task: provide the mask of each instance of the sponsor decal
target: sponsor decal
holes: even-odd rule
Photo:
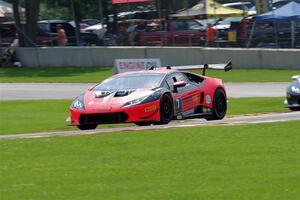
[[[198,96],[196,95],[192,97],[193,102],[198,102]]]
[[[209,104],[211,103],[211,99],[210,95],[206,95],[206,103]]]
[[[145,112],[150,112],[156,110],[157,107],[154,105],[147,107],[143,110],[145,110]]]

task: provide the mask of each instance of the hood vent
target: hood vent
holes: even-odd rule
[[[123,97],[128,95],[132,93],[133,92],[135,91],[133,90],[119,90],[121,91],[117,91],[114,96],[115,97]]]
[[[107,96],[111,94],[111,92],[109,91],[96,91],[95,94],[95,98],[102,98]]]

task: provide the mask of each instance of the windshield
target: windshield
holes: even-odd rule
[[[165,74],[136,74],[134,75],[117,77],[115,78],[105,80],[105,81],[94,88],[94,90],[110,90],[108,91],[115,90],[124,90],[128,89],[147,88],[153,88],[158,87],[164,75]]]

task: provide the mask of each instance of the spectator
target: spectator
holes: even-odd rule
[[[137,33],[134,39],[136,45],[141,45],[140,42],[140,37],[143,33],[144,31],[145,33],[146,26],[146,22],[140,21],[142,22],[139,22],[136,28],[136,31]]]
[[[58,36],[56,38],[58,46],[66,46],[68,41],[65,31],[63,28],[63,26],[61,24],[57,24],[56,26],[56,30],[58,34]]]
[[[217,33],[215,28],[210,24],[208,24],[208,27],[206,31],[206,35],[207,41],[206,39],[207,45],[208,46],[214,46],[216,38],[216,33]]]
[[[18,35],[16,32],[16,35],[13,41],[10,45],[12,47],[19,47],[19,42]]]

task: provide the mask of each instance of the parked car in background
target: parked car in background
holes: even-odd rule
[[[164,21],[164,20],[150,22],[147,24],[144,32],[140,32],[138,36],[139,40],[138,41],[140,45],[157,45],[180,46],[196,46],[205,40],[206,33],[205,32],[205,28],[200,22],[196,20],[189,19],[187,20],[168,20]]]
[[[65,21],[61,20],[45,20],[43,21],[39,21],[38,24],[39,28],[48,33],[56,33],[56,25],[61,24],[63,27],[65,31],[68,38],[68,46],[75,46],[76,44],[76,39],[75,28],[69,23]],[[82,45],[102,45],[102,43],[98,38],[96,34],[90,33],[86,33],[80,32],[80,37],[81,41],[80,41]]]
[[[218,23],[214,26],[213,26],[217,31],[217,36],[219,40],[228,40],[228,33],[231,28],[233,28],[234,24],[233,26],[234,23],[238,23],[244,18],[242,17],[229,17],[217,22]]]
[[[242,10],[245,12],[245,16],[248,15],[255,15],[257,14],[254,4],[251,2],[233,2],[235,3],[231,3],[221,4],[225,7],[233,8],[237,9]]]
[[[81,22],[82,23],[86,24],[90,26],[95,25],[101,23],[101,21],[97,19],[85,19],[81,20]]]
[[[106,32],[107,32],[107,26],[102,24],[103,23],[99,23],[99,24],[94,25],[86,27],[87,28],[82,29],[82,32],[87,33],[92,33],[97,35],[100,40],[103,40]]]
[[[4,23],[0,23],[0,46],[10,46],[11,43],[16,39],[17,29],[15,25],[15,22],[2,22]],[[44,31],[38,27],[37,30],[37,35],[34,41],[31,41],[37,46],[51,46],[55,45],[55,38],[57,34],[55,33],[48,33]]]
[[[81,30],[90,26],[91,25],[89,25],[85,23],[79,23],[80,29]],[[69,23],[75,28],[76,27],[75,22],[76,21],[70,21]]]

